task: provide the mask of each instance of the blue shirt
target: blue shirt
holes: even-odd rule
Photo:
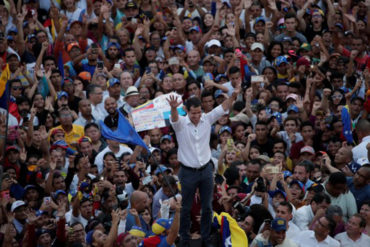
[[[129,211],[126,220],[126,231],[130,231],[132,227],[136,225],[135,220],[135,216],[133,216]],[[141,216],[140,214],[139,217],[141,224],[141,228],[143,229],[146,234],[146,236],[149,236],[151,234],[151,230],[149,225],[145,223],[145,222]]]
[[[355,198],[358,210],[359,210],[363,203],[370,200],[370,185],[368,184],[365,186],[359,189],[356,189],[353,183],[353,177],[347,177],[347,185],[354,196]]]

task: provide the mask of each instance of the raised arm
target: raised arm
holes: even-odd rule
[[[237,86],[239,87],[235,88],[234,92],[233,92],[231,97],[230,97],[222,103],[222,106],[224,110],[225,111],[229,110],[232,106],[233,104],[240,92],[240,85]]]
[[[177,122],[179,118],[179,115],[177,111],[177,107],[180,106],[181,102],[182,101],[178,102],[178,97],[173,96],[175,95],[170,95],[168,99],[167,97],[167,102],[168,102],[171,108],[171,121],[173,122]]]

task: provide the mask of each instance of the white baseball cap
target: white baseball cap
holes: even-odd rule
[[[12,212],[16,211],[14,210],[22,206],[25,206],[26,205],[24,201],[18,200],[14,202],[13,201],[11,208],[11,212]]]
[[[256,42],[252,44],[251,49],[253,51],[256,49],[261,49],[259,50],[264,51],[264,47],[262,43]]]

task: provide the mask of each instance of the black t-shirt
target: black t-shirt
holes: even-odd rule
[[[274,156],[272,151],[274,143],[272,139],[269,137],[267,140],[267,142],[263,144],[259,144],[255,139],[251,144],[251,146],[256,145],[260,147],[261,151],[261,155],[266,155],[270,157]]]
[[[307,39],[308,43],[310,43],[314,38],[317,35],[321,36],[323,31],[323,30],[328,29],[327,24],[328,23],[324,22],[323,21],[321,29],[319,31],[315,31],[313,30],[313,26],[310,22],[310,24],[306,26],[306,30],[305,30],[304,34]]]

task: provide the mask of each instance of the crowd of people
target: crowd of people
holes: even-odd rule
[[[370,59],[368,52],[370,29],[370,0],[36,0],[0,0],[0,192],[0,242],[2,246],[97,246],[101,247],[172,246],[279,246],[283,247],[306,246],[370,246]],[[136,132],[132,113],[135,108],[165,94],[171,113],[165,127]],[[114,136],[105,133],[123,133],[122,122],[128,122],[125,134]],[[133,134],[138,134],[141,142],[132,143]]]

